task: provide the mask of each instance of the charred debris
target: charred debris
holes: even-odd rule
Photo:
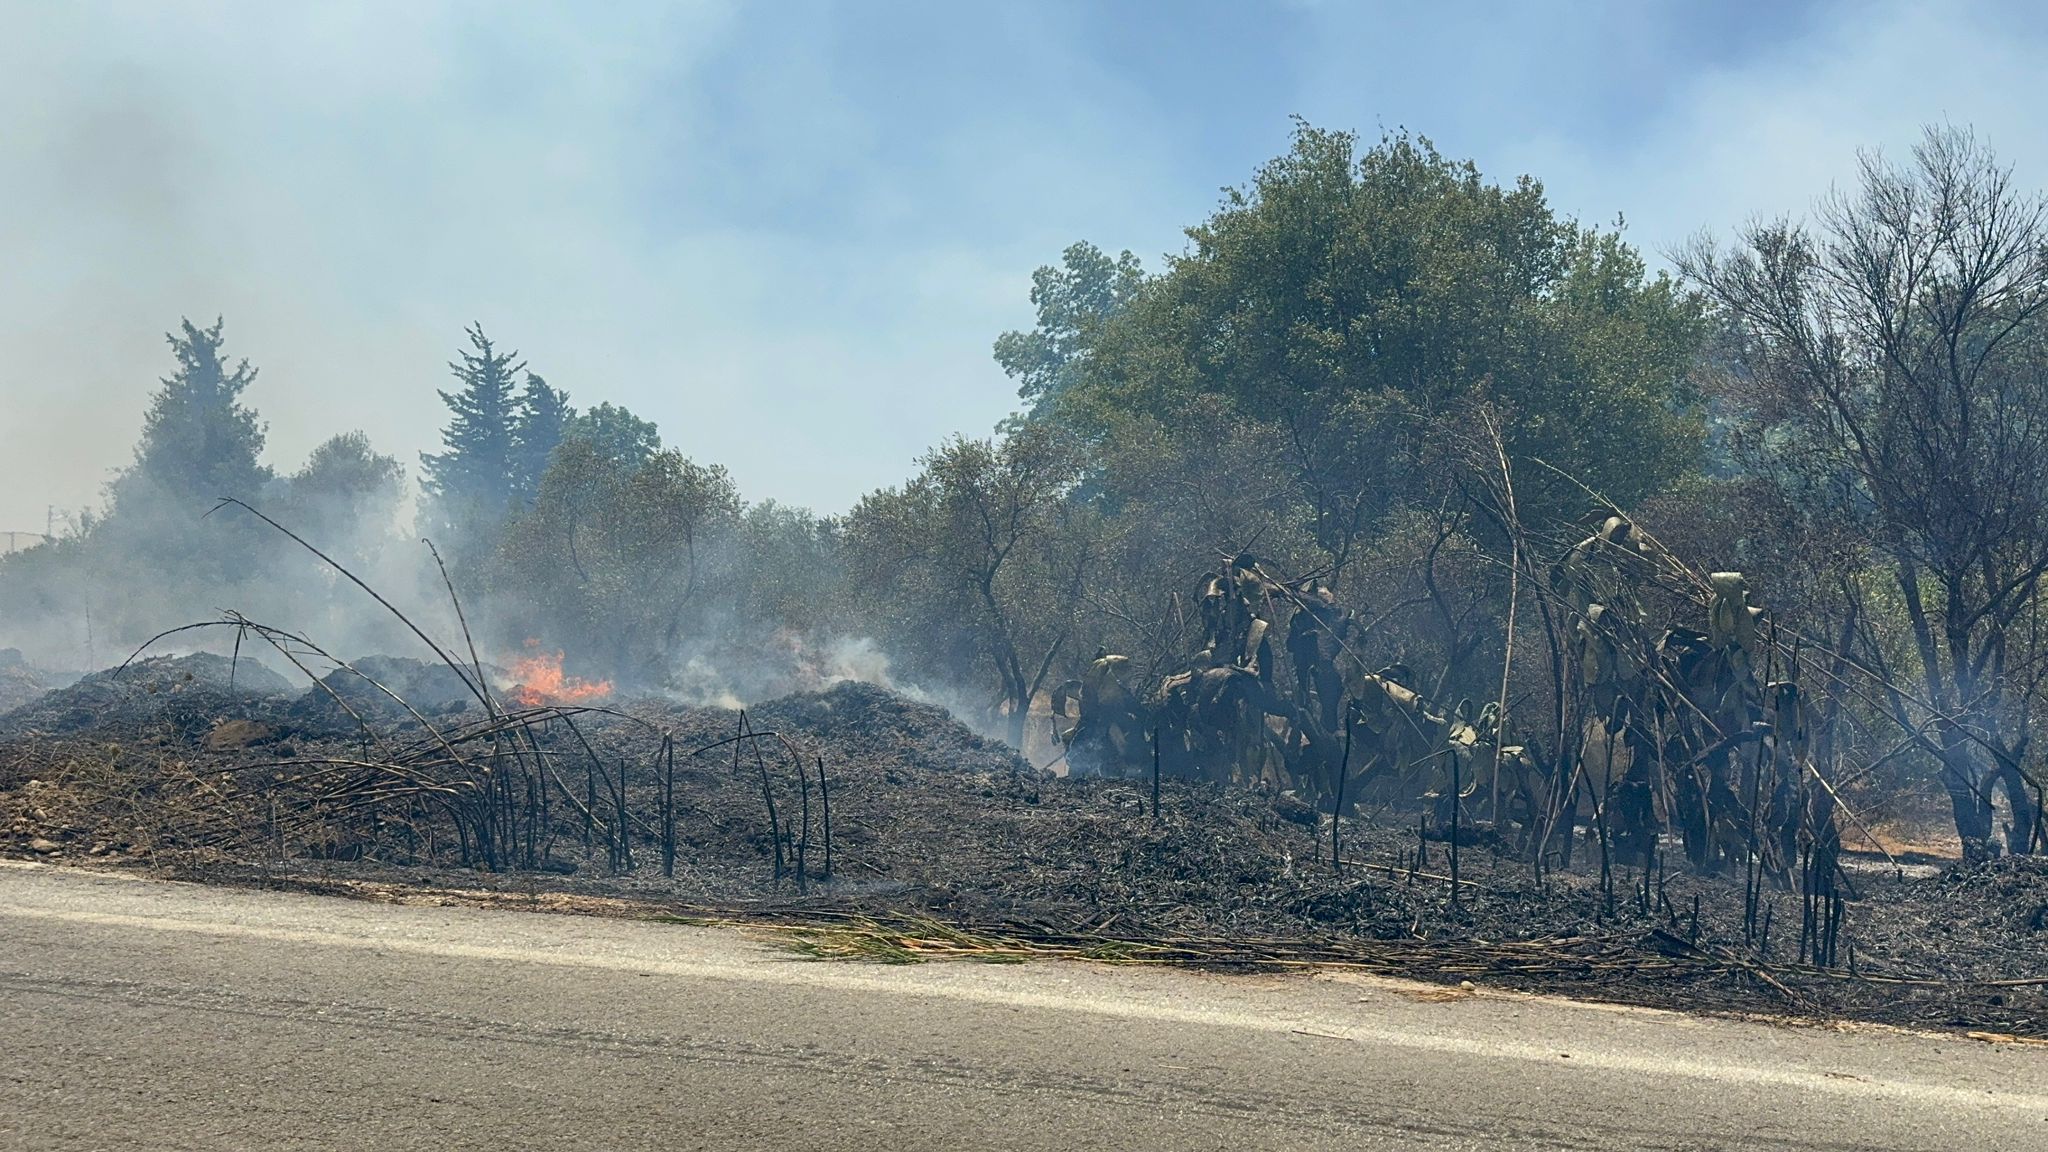
[[[1329,965],[1688,1007],[1859,1017],[2019,1035],[2048,1035],[2048,984],[2037,963],[2048,920],[2048,870],[2024,855],[1946,871],[1843,849],[1842,828],[1857,819],[1813,762],[1814,723],[1740,579],[1721,573],[1696,584],[1707,630],[1650,629],[1626,584],[1684,577],[1645,532],[1611,520],[1552,573],[1551,594],[1576,641],[1565,714],[1578,728],[1569,760],[1498,742],[1497,707],[1442,706],[1411,686],[1412,669],[1359,670],[1343,648],[1355,625],[1313,585],[1274,577],[1255,556],[1234,556],[1196,592],[1207,641],[1187,666],[1143,691],[1123,680],[1128,663],[1106,653],[1052,699],[1066,775],[1035,766],[936,707],[854,681],[737,710],[646,697],[579,704],[536,700],[468,650],[416,633],[436,657],[335,661],[308,638],[234,615],[194,628],[227,630],[239,655],[143,656],[50,692],[0,718],[0,814],[14,852],[153,867],[175,874],[362,892],[441,887],[484,902],[534,898],[776,925],[807,952],[884,958],[1061,956],[1225,966]],[[262,648],[312,681],[304,692],[241,650]]]

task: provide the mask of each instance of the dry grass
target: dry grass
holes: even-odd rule
[[[239,828],[247,820],[246,805],[225,777],[200,770],[179,757],[154,747],[68,741],[8,746],[0,760],[0,824],[18,837],[48,838],[70,850],[82,850],[91,855],[128,855],[156,862],[170,856],[187,857]]]

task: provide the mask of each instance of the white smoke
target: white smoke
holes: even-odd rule
[[[889,659],[872,638],[844,636],[816,639],[783,627],[769,633],[754,645],[724,642],[713,648],[692,651],[673,667],[668,695],[691,705],[739,708],[798,692],[821,691],[846,681],[870,684],[921,699],[915,688],[900,683],[891,675]]]
[[[795,693],[824,691],[842,683],[858,683],[883,688],[920,703],[941,708],[985,738],[1004,739],[1000,724],[957,688],[908,682],[894,673],[890,656],[873,637],[844,635],[814,637],[782,627],[749,645],[727,641],[714,647],[695,650],[674,665],[665,694],[680,703],[704,707],[745,708]]]

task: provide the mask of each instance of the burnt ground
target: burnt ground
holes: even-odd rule
[[[61,683],[62,677],[55,677],[29,664],[20,651],[12,648],[0,648],[0,715],[33,702]]]
[[[0,853],[132,867],[195,878],[388,894],[459,889],[470,899],[538,900],[629,914],[688,914],[845,929],[901,959],[904,943],[947,933],[959,950],[1005,956],[1032,949],[1222,965],[1336,961],[1428,979],[1465,980],[1666,1007],[1851,1019],[2048,1038],[2048,859],[2009,859],[1962,871],[1856,861],[1835,965],[1824,970],[1797,962],[1803,903],[1796,893],[1765,886],[1770,938],[1746,931],[1743,879],[1623,872],[1603,891],[1595,853],[1581,846],[1578,869],[1537,878],[1482,825],[1461,835],[1457,900],[1452,898],[1446,842],[1419,840],[1414,814],[1378,813],[1343,825],[1341,869],[1330,864],[1329,821],[1288,798],[1165,779],[1154,813],[1150,781],[1071,780],[1040,771],[931,706],[855,683],[766,703],[747,718],[826,771],[833,827],[827,877],[821,796],[811,788],[807,837],[796,834],[806,794],[780,741],[711,747],[738,731],[739,713],[646,700],[574,719],[589,751],[556,719],[536,739],[563,754],[562,792],[578,792],[589,754],[624,771],[633,861],[615,871],[600,834],[585,845],[581,818],[558,806],[534,847],[538,869],[492,872],[463,867],[452,835],[414,809],[339,801],[282,833],[271,801],[303,806],[305,793],[280,782],[312,758],[375,758],[377,747],[428,737],[411,714],[366,703],[374,738],[339,710],[238,669],[231,687],[218,658],[182,657],[92,676],[0,717]],[[674,740],[675,875],[661,874],[658,826],[661,731]],[[482,716],[444,695],[421,717],[444,731]],[[762,787],[764,775],[788,834],[779,880]],[[395,680],[420,671],[393,664]]]

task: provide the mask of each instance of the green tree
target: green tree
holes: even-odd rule
[[[381,585],[394,570],[391,561],[414,562],[427,559],[422,552],[399,552],[399,511],[405,492],[404,468],[396,458],[375,451],[366,434],[356,430],[331,437],[313,449],[302,468],[285,479],[268,512],[351,571]],[[362,614],[357,594],[330,566],[264,528],[268,587],[251,590],[237,606],[253,612],[260,608],[270,619],[289,621],[292,627],[332,640],[346,637],[356,652],[385,650],[404,641],[393,622]]]
[[[1060,266],[1042,266],[1034,272],[1030,300],[1038,314],[1033,330],[1004,332],[996,341],[993,354],[1006,373],[1018,382],[1018,395],[1030,405],[1030,415],[1041,415],[1077,381],[1095,337],[1104,323],[1122,312],[1144,280],[1139,260],[1127,250],[1114,260],[1090,243],[1078,242],[1064,250]]]
[[[300,533],[329,551],[339,549],[345,554],[362,556],[367,542],[380,542],[391,533],[404,492],[404,469],[396,458],[376,452],[367,436],[359,430],[334,436],[314,448],[304,467],[290,477],[286,504],[289,523]]]
[[[451,413],[442,435],[445,452],[421,454],[422,488],[429,501],[429,526],[446,535],[458,555],[489,536],[503,520],[517,490],[515,467],[515,425],[518,414],[517,375],[525,369],[516,352],[499,350],[478,324],[466,329],[471,347],[448,365],[460,385],[456,390],[437,392]]]
[[[122,501],[170,499],[187,506],[206,504],[221,497],[258,498],[272,472],[258,460],[265,444],[265,430],[256,413],[241,402],[242,394],[258,373],[243,359],[230,366],[223,352],[223,322],[217,318],[215,325],[204,329],[181,319],[181,332],[166,334],[179,368],[174,375],[162,379],[145,419],[133,466],[114,484],[116,513]]]
[[[1253,549],[1283,572],[1309,572],[1321,558],[1308,529],[1313,520],[1293,481],[1288,445],[1274,424],[1248,419],[1219,397],[1202,397],[1168,421],[1141,415],[1121,422],[1090,449],[1090,498],[1104,518],[1103,548],[1087,579],[1085,649],[1101,644],[1136,661],[1144,683],[1176,670],[1201,639],[1188,602],[1224,557]]]
[[[166,335],[177,365],[151,398],[132,464],[109,485],[107,514],[92,519],[38,575],[25,566],[10,571],[0,594],[0,616],[28,609],[53,613],[57,619],[93,622],[79,634],[92,637],[92,645],[139,641],[170,625],[189,621],[199,605],[249,602],[248,591],[267,587],[275,571],[267,528],[235,512],[207,515],[221,497],[236,497],[260,506],[273,503],[278,483],[260,457],[266,436],[258,415],[241,401],[258,372],[246,362],[225,355],[222,321],[205,328],[182,319],[179,331]],[[100,659],[107,651],[80,644],[79,659]]]
[[[566,434],[576,415],[565,392],[550,387],[540,375],[528,372],[513,416],[511,428],[511,470],[514,496],[520,507],[528,507],[537,496],[540,481],[551,455]]]
[[[1191,246],[1094,333],[1083,368],[1061,407],[1064,418],[1097,432],[1136,412],[1167,421],[1196,396],[1219,395],[1250,417],[1279,424],[1298,457],[1299,482],[1316,497],[1332,547],[1341,551],[1395,493],[1355,448],[1369,443],[1376,457],[1414,462],[1437,425],[1484,399],[1514,414],[1509,448],[1520,457],[1536,457],[1624,503],[1657,490],[1696,467],[1702,428],[1687,378],[1703,332],[1701,303],[1664,276],[1648,277],[1639,256],[1615,234],[1585,229],[1552,213],[1539,183],[1526,177],[1507,187],[1487,182],[1472,164],[1445,159],[1425,139],[1395,134],[1360,156],[1354,136],[1303,126],[1289,152],[1261,168],[1248,187],[1229,192],[1220,210],[1188,233]],[[1530,481],[1532,514],[1574,512],[1583,498],[1576,488]]]
[[[605,454],[589,439],[571,435],[556,451],[543,479],[535,506],[509,524],[499,549],[495,582],[507,595],[506,610],[523,629],[633,684],[660,685],[682,646],[705,632],[721,591],[712,575],[742,504],[724,468],[697,464],[673,451],[657,452],[636,466]]]
[[[1009,741],[1021,746],[1030,707],[1072,642],[1080,616],[1084,581],[1099,548],[1100,517],[1086,501],[1074,498],[1083,463],[1073,439],[1049,424],[1027,423],[1000,440],[951,439],[922,458],[920,475],[903,486],[870,493],[848,516],[844,545],[855,606],[882,634],[892,653],[907,656],[911,674],[941,678],[943,683],[993,682],[986,717],[1003,722]]]
[[[662,449],[657,426],[653,422],[641,419],[625,408],[605,402],[577,415],[570,422],[564,434],[588,440],[601,455],[630,467],[637,467]]]
[[[835,520],[815,515],[807,509],[768,500],[748,506],[737,522],[733,564],[732,592],[736,616],[750,628],[779,627],[814,637],[828,636],[842,626],[836,615],[843,576],[840,561],[840,527]]]

